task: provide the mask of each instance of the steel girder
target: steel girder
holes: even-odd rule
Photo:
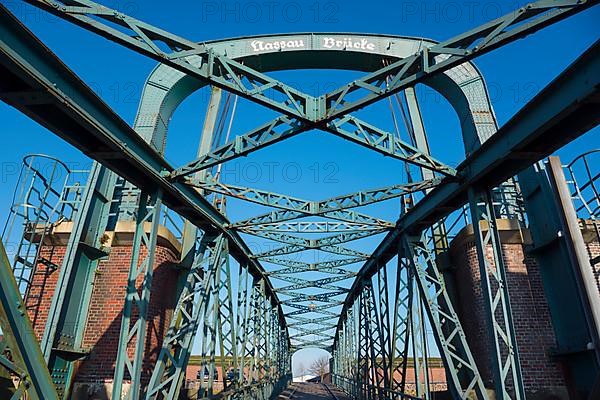
[[[274,224],[311,216],[311,214],[299,211],[293,211],[285,209],[273,211],[269,213],[261,215],[237,222],[231,225],[234,228],[253,228],[260,229],[261,226],[269,226],[269,224]],[[344,222],[354,223],[358,223],[376,227],[390,228],[395,226],[390,222],[351,210],[341,210],[337,211],[324,213],[320,216],[327,218]]]
[[[402,140],[394,134],[383,130],[352,116],[347,116],[320,128],[325,131],[386,155],[442,174],[446,176],[455,176],[455,170]],[[170,176],[174,179],[178,179],[194,173],[237,158],[258,150],[311,129],[312,125],[303,125],[286,117],[278,117],[245,134],[239,136],[210,153],[195,160],[175,170]],[[274,130],[284,124],[290,127],[282,132]]]
[[[326,272],[331,274],[344,275],[352,274],[354,276],[356,274],[345,269],[339,267],[360,262],[364,260],[362,257],[357,257],[353,258],[349,258],[310,264],[291,260],[274,258],[263,258],[263,261],[269,263],[277,265],[286,266],[287,268],[277,270],[267,273],[269,276],[276,277],[289,274],[296,274],[300,272],[312,272],[317,271],[322,272]]]
[[[328,246],[332,246],[372,236],[387,231],[387,230],[379,229],[381,230],[355,232],[338,234],[315,239],[308,239],[303,237],[281,233],[276,233],[251,230],[240,231],[254,236],[272,240],[278,242],[301,247],[305,249],[320,249]]]
[[[535,161],[541,159],[600,123],[600,115],[595,111],[598,107],[598,89],[600,85],[600,42],[597,42],[537,95],[478,150],[460,165],[457,170],[462,178],[460,182],[444,181],[398,220],[397,227],[388,234],[373,252],[370,259],[364,264],[346,301],[347,309],[359,292],[359,279],[368,279],[376,273],[378,266],[394,257],[401,238],[404,233],[420,232],[441,220],[451,212],[461,207],[467,202],[469,187],[491,188],[509,178]]]
[[[542,0],[528,5],[506,15],[431,47],[425,47],[411,57],[394,62],[389,65],[322,96],[321,100],[326,104],[322,121],[330,121],[371,104],[426,79],[429,75],[449,69],[518,39],[522,38],[544,27],[597,4],[599,1],[582,1],[578,0],[564,1]],[[355,101],[357,90],[367,93]]]
[[[205,45],[182,38],[92,1],[80,0],[57,1],[49,0],[25,0],[29,3],[76,24],[162,63],[173,67],[210,84],[230,91],[240,96],[301,120],[314,120],[316,99],[276,80],[213,51]],[[197,67],[188,60],[197,57],[201,58],[202,67]],[[277,93],[281,99],[274,99],[272,93]]]
[[[130,386],[126,396],[127,399],[138,399],[141,395],[141,377],[144,355],[148,322],[148,312],[154,268],[155,253],[158,231],[160,224],[160,215],[162,204],[162,193],[160,190],[150,196],[142,192],[138,209],[132,247],[132,255],[128,277],[125,302],[123,309],[114,378],[112,398],[118,398],[122,395],[124,379],[130,378]],[[130,358],[130,349],[134,349]],[[148,233],[147,225],[151,225]]]
[[[60,399],[45,362],[27,313],[9,261],[2,243],[0,241],[0,327],[4,338],[0,342],[0,376],[3,383],[0,387],[0,394],[12,400],[16,400],[24,398],[56,400]],[[12,386],[12,373],[20,380],[17,387]],[[10,353],[10,357],[5,356]]]
[[[515,22],[515,19],[511,20],[510,20],[505,24],[504,24],[503,28],[505,28],[514,22]],[[502,29],[498,30],[495,30],[496,35],[497,34],[502,32]],[[506,34],[505,36],[499,39],[499,40],[503,40],[506,39]],[[488,38],[491,40],[489,41],[493,41],[490,37],[489,35]],[[521,35],[524,31],[519,31]],[[542,3],[542,2],[538,3],[535,3],[539,5]],[[427,61],[427,58],[425,58],[425,61]],[[532,25],[536,25],[534,24],[529,24]],[[424,63],[427,64],[427,63],[428,62]],[[384,347],[386,346],[381,346]],[[143,35],[143,32],[142,33]],[[385,340],[384,341],[385,343]]]
[[[475,234],[478,261],[480,268],[481,285],[486,309],[487,324],[491,339],[489,348],[491,353],[492,369],[496,393],[500,393],[502,398],[509,399],[525,399],[525,391],[522,377],[518,350],[506,277],[506,270],[494,206],[491,192],[477,193],[471,188],[469,195],[469,200],[473,226]],[[491,246],[493,265],[488,256],[488,250]],[[514,396],[509,395],[513,390]]]
[[[107,256],[107,252],[102,248],[101,240],[106,230],[116,176],[98,163],[94,163],[90,172],[73,220],[73,227],[61,265],[56,287],[63,290],[56,290],[53,295],[43,336],[40,345],[55,382],[59,395],[63,397],[70,392],[76,365],[86,352],[82,347],[86,316],[88,312],[96,268],[100,259]]]
[[[191,354],[191,347],[200,323],[200,318],[207,303],[212,276],[216,264],[221,263],[221,254],[225,240],[223,236],[211,237],[207,236],[203,237],[196,253],[195,259],[191,267],[186,273],[186,280],[173,314],[170,327],[164,340],[146,394],[146,398],[160,398],[171,399],[176,398],[183,382],[184,373]]]
[[[29,3],[179,70],[256,102],[280,111],[286,115],[298,118],[317,127],[381,99],[394,94],[425,79],[430,75],[445,71],[506,44],[521,38],[559,20],[598,4],[597,0],[582,1],[578,0],[557,2],[546,0],[538,1],[456,37],[430,47],[425,47],[413,56],[396,62],[317,99],[306,95],[220,54],[212,52],[206,45],[192,42],[93,2],[84,0],[63,1],[45,0],[24,0]],[[275,90],[284,96],[284,101],[275,102],[263,95],[266,89]],[[370,93],[358,100],[349,102],[345,99],[354,92],[361,89]],[[187,61],[191,57],[202,57],[204,68],[199,69]],[[167,52],[158,46],[159,41],[168,47]],[[117,30],[106,22],[119,26],[126,31]],[[248,79],[249,83],[244,85],[240,77]]]
[[[154,149],[104,103],[69,69],[29,31],[10,14],[4,6],[0,5],[1,30],[0,61],[3,76],[11,77],[10,82],[3,80],[0,90],[2,100],[18,109],[78,148],[93,159],[112,169],[139,188],[150,192],[159,188],[163,190],[163,203],[204,231],[213,234],[221,231],[228,237],[231,256],[249,266],[251,275],[259,279],[265,275],[262,266],[250,256],[251,252],[237,233],[226,228],[230,225],[229,221],[199,193],[185,185],[168,181],[163,175],[173,169]],[[52,113],[46,113],[26,101],[19,101],[9,94],[14,86],[26,92],[45,93],[43,104],[52,109]],[[278,302],[268,281],[266,289],[274,304]],[[9,82],[11,87],[5,87]]]
[[[456,398],[464,399],[473,394],[482,400],[489,397],[468,344],[458,316],[455,311],[452,302],[446,289],[443,277],[436,264],[435,257],[428,247],[424,238],[412,238],[404,237],[403,242],[403,255],[407,258],[414,275],[420,295],[423,299],[423,305],[434,333],[434,337],[436,341],[446,368],[449,388]]]
[[[440,179],[432,179],[419,182],[395,185],[387,187],[362,191],[319,201],[312,201],[301,199],[286,195],[250,188],[222,183],[210,178],[205,181],[190,178],[189,184],[200,189],[233,197],[263,205],[302,213],[310,215],[318,215],[367,205],[403,196],[410,193],[415,193],[434,188],[439,184]]]
[[[286,233],[290,232],[297,233],[320,233],[343,232],[380,232],[384,230],[368,224],[363,223],[323,221],[309,221],[305,222],[297,221],[285,222],[255,225],[250,227],[239,227],[237,231],[244,232],[271,232]]]

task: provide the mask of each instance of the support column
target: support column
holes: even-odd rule
[[[185,372],[191,353],[194,341],[200,322],[200,317],[208,302],[208,296],[212,274],[215,263],[219,262],[224,238],[220,236],[216,237],[204,236],[201,242],[195,259],[191,268],[187,274],[187,280],[182,290],[173,315],[169,329],[165,338],[155,366],[152,375],[146,394],[146,399],[152,399],[161,394],[164,399],[173,400],[178,398],[184,380]]]
[[[82,199],[78,205],[71,232],[64,257],[59,270],[59,275],[48,314],[45,331],[40,344],[60,395],[66,398],[70,393],[75,364],[87,355],[82,346],[85,326],[95,274],[99,259],[109,255],[102,248],[100,241],[106,229],[116,175],[95,161],[92,167]]]
[[[0,370],[5,369],[20,377],[20,383],[16,390],[11,387],[0,386],[0,394],[13,391],[12,398],[19,399],[27,391],[27,396],[33,400],[59,400],[58,395],[51,378],[28,316],[3,244],[0,241],[0,327],[4,338],[0,342]],[[1,380],[12,385],[9,373],[7,377]],[[7,349],[10,351],[11,359],[4,357],[4,353]]]
[[[550,313],[557,347],[551,350],[552,357],[561,363],[565,373],[565,380],[571,397],[586,397],[592,392],[594,384],[600,374],[600,346],[598,336],[598,295],[593,286],[594,279],[590,276],[592,272],[588,255],[582,246],[583,239],[559,157],[550,157],[548,163],[537,163],[519,174],[519,180],[523,190],[533,245],[527,252],[535,257],[538,265]]]
[[[132,245],[132,258],[129,271],[125,302],[123,309],[114,380],[112,398],[117,399],[121,398],[124,380],[128,375],[131,380],[131,386],[124,399],[131,400],[136,400],[140,398],[141,388],[141,374],[145,347],[147,327],[147,316],[152,284],[155,249],[162,205],[162,192],[158,191],[151,198],[145,193],[141,193],[139,208],[137,212],[136,227]],[[140,263],[140,257],[144,247],[147,254]],[[137,278],[142,278],[141,286],[138,291]],[[128,349],[133,345],[133,354],[130,358]],[[150,232],[146,232],[146,223],[150,224]]]
[[[517,344],[506,277],[506,270],[503,257],[503,253],[491,194],[488,190],[477,194],[472,187],[469,191],[469,201],[473,226],[475,234],[477,253],[480,270],[480,281],[485,305],[488,329],[490,336],[491,367],[494,378],[494,386],[497,398],[525,400],[525,394]],[[494,264],[487,257],[488,246],[492,248]],[[510,395],[510,389],[514,390],[514,394]],[[481,222],[485,222],[483,228]]]
[[[413,238],[403,237],[403,254],[409,260],[411,268],[414,272],[418,289],[423,299],[422,303],[427,313],[442,359],[451,379],[448,383],[449,389],[455,399],[464,399],[474,394],[480,399],[489,399],[488,395],[467,342],[465,334],[446,289],[443,277],[436,264],[434,256],[428,248],[424,238]]]
[[[393,332],[392,332],[390,356],[390,382],[392,391],[405,393],[408,358],[408,353],[411,329],[410,327],[412,300],[410,287],[411,283],[408,267],[400,256],[398,260],[396,275],[396,283],[394,311],[392,326]],[[394,365],[396,359],[401,361],[398,365]],[[401,376],[396,380],[396,371]]]

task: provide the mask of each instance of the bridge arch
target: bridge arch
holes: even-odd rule
[[[425,47],[434,46],[436,42],[428,39],[386,35],[341,33],[305,33],[277,35],[253,36],[206,42],[213,50],[261,72],[304,69],[339,69],[369,72],[382,67],[384,60],[397,60],[413,55]],[[444,73],[433,76],[423,83],[445,96],[458,116],[461,124],[465,153],[470,153],[497,131],[498,127],[483,77],[473,63],[467,62]],[[145,84],[134,126],[137,132],[160,151],[164,151],[169,123],[176,109],[186,98],[207,84],[161,63],[151,73]],[[190,55],[187,61],[196,66],[200,64],[200,57]]]

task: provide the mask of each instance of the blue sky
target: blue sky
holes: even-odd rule
[[[444,40],[512,10],[525,2],[463,1],[285,1],[145,1],[106,0],[101,3],[190,39],[200,41],[258,34],[299,32],[350,32],[391,34]],[[404,180],[402,163],[387,159],[324,133],[311,132],[225,166],[223,173],[228,183],[253,186],[316,200],[361,189],[389,185]],[[479,58],[475,62],[485,77],[499,124],[503,124],[599,37],[600,6]],[[17,1],[1,0],[47,45],[129,123],[133,122],[144,81],[156,62]],[[86,157],[20,113],[2,103],[0,107],[4,144],[0,149],[2,191],[0,197],[1,218],[6,218],[17,176],[18,165],[25,154],[44,153],[60,157],[77,169],[91,164]],[[447,103],[438,94],[424,87],[417,87],[434,156],[454,166],[463,159],[458,121]],[[172,119],[166,156],[174,164],[180,164],[194,157],[206,102],[206,93],[199,92],[185,101]],[[292,71],[273,75],[313,95],[318,95],[361,75],[354,72],[334,71]],[[272,112],[257,113],[258,108],[241,99],[232,131],[239,133],[268,120]],[[587,149],[600,146],[598,127],[559,151],[565,163]],[[364,112],[368,119],[387,129],[393,129],[391,117],[384,104]],[[393,221],[398,216],[397,201],[361,210]],[[230,216],[234,220],[257,213],[262,209],[231,201]],[[378,240],[372,239],[348,246],[366,251],[374,246]],[[307,366],[315,355],[309,352],[302,361]],[[264,243],[257,241],[255,246],[263,247]]]

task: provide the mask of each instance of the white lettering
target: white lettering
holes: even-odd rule
[[[344,49],[342,50],[350,49],[375,51],[376,45],[365,38],[357,39],[349,37],[340,39],[328,37],[324,37],[322,44],[323,48],[328,49]]]
[[[257,40],[250,42],[253,52],[268,51],[287,49],[298,49],[305,48],[305,44],[303,38],[298,40],[278,41],[272,41],[268,42]]]
[[[322,46],[324,49],[347,50],[352,50],[375,51],[377,46],[372,42],[365,38],[357,38],[347,37],[343,38],[331,37],[323,37],[322,42]],[[278,40],[270,41],[254,40],[249,43],[253,52],[274,51],[288,49],[301,49],[305,48],[305,43],[303,39],[298,39],[294,40]]]

